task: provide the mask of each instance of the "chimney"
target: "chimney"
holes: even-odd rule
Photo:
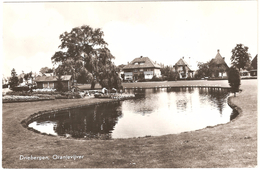
[[[181,58],[184,59],[184,56]]]
[[[129,65],[129,62],[126,63]]]
[[[140,56],[141,59],[143,56]]]
[[[220,50],[218,48],[217,52],[219,53]]]

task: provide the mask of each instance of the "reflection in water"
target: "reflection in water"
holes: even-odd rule
[[[137,89],[125,90],[129,93],[139,94],[137,99],[127,100],[116,103],[103,104],[77,109],[71,110],[51,116],[52,117],[46,116],[28,125],[42,132],[46,132],[48,128],[49,133],[64,136],[69,135],[75,138],[100,138],[104,139],[117,138],[126,138],[150,135],[154,136],[177,133],[205,128],[206,127],[228,122],[236,115],[227,104],[227,98],[230,93],[226,90],[220,90],[208,88],[164,88],[142,89]]]
[[[91,106],[84,108],[73,109],[68,111],[53,115],[52,117],[46,116],[41,119],[42,120],[37,121],[38,126],[46,126],[46,122],[57,122],[53,125],[53,129],[56,134],[62,136],[70,136],[76,138],[100,138],[107,139],[112,138],[110,134],[114,128],[115,124],[117,123],[118,119],[122,114],[120,107],[120,103],[112,103],[108,104],[102,104],[94,106]]]

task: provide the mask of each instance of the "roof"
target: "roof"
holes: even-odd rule
[[[43,76],[39,77],[36,77],[35,82],[49,82],[58,81],[57,78],[58,80],[58,76]],[[62,81],[69,81],[70,80],[72,76],[70,75],[64,75],[62,76],[61,77]]]
[[[161,68],[161,67],[150,59],[151,58],[145,57],[138,57],[140,58],[136,58],[130,63],[124,67],[123,66],[123,70],[128,69],[144,68]],[[138,64],[134,64],[137,63],[138,63]],[[139,63],[144,63],[142,64]]]
[[[175,64],[180,65],[187,65],[188,67],[188,63],[182,58]]]
[[[252,59],[251,66],[255,69],[257,69],[257,56],[259,55],[256,55],[253,60]]]
[[[182,58],[177,61],[179,62],[175,62],[177,63],[172,67],[175,67],[175,65],[180,66],[187,66],[188,70],[188,71],[193,72],[195,71],[191,70],[191,69],[188,63]]]
[[[222,64],[227,65],[223,57],[220,55],[219,50],[218,51],[218,52],[215,58],[210,61],[218,65]]]
[[[23,73],[19,75],[18,76],[19,80],[20,78],[24,78],[25,74]]]

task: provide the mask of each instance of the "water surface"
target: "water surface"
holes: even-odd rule
[[[224,90],[209,88],[174,88],[170,89],[164,88],[160,88],[156,89],[129,90],[126,92],[140,94],[138,99],[129,100],[113,103],[104,104],[78,109],[74,109],[50,116],[46,116],[30,124],[29,127],[32,127],[38,131],[55,135],[65,136],[69,135],[75,138],[100,138],[104,139],[117,138],[125,138],[149,136],[158,136],[168,134],[173,134],[201,129],[206,127],[229,122],[231,118],[232,110],[227,104],[227,98],[229,94],[228,90]]]

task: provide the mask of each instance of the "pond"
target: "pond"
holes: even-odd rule
[[[232,109],[228,106],[227,101],[229,94],[228,89],[200,88],[160,88],[156,89],[143,89],[135,90],[133,89],[127,90],[127,93],[136,93],[139,97],[135,99],[127,100],[118,102],[101,104],[82,108],[68,110],[51,115],[42,116],[37,120],[29,124],[29,126],[43,133],[62,136],[69,136],[75,138],[98,138],[102,139],[121,138],[143,137],[146,136],[157,136],[169,134],[173,134],[201,129],[210,126],[227,123],[233,118],[235,114]]]

